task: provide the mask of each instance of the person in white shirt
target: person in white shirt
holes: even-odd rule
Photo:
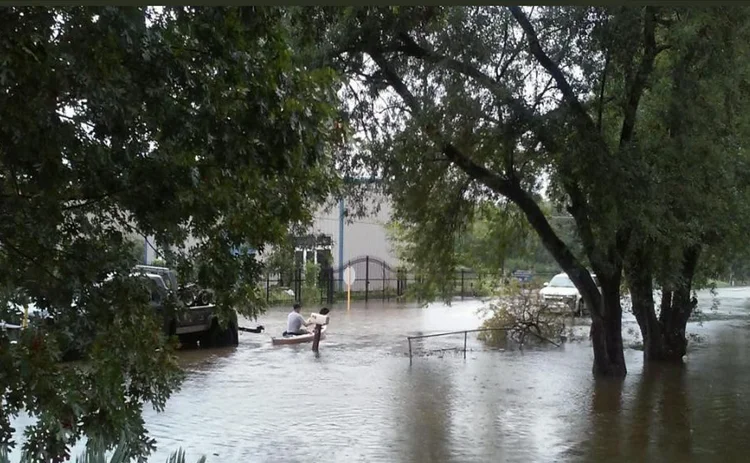
[[[305,327],[311,323],[309,321],[304,319],[300,314],[301,307],[299,303],[295,303],[293,307],[293,311],[289,313],[287,321],[287,329],[284,333],[285,336],[290,335],[301,335],[310,333]]]

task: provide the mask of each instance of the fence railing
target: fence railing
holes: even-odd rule
[[[468,335],[470,333],[493,332],[503,332],[512,331],[516,328],[512,326],[506,327],[482,328],[467,330],[461,330],[457,331],[436,333],[420,335],[407,336],[408,346],[408,351],[410,366],[413,362],[412,340],[439,337],[453,336],[456,335],[463,334],[463,358],[466,359]],[[549,343],[557,347],[561,347],[559,344],[532,331],[528,332],[541,341]],[[457,349],[450,349],[456,351]]]
[[[504,327],[500,328],[485,328],[438,333],[422,335],[407,336],[410,365],[411,365],[413,360],[412,343],[412,339],[422,339],[436,337],[441,337],[462,334],[464,335],[463,346],[463,357],[465,360],[467,349],[468,333],[495,331],[508,331],[512,329],[511,327]]]
[[[284,304],[304,300],[330,304],[346,300],[346,285],[328,270],[328,275],[320,275],[312,277],[313,281],[301,271],[290,278],[282,278],[277,275],[267,276],[261,287],[268,304]],[[351,288],[351,300],[369,301],[374,300],[388,301],[393,300],[421,300],[423,280],[415,275],[406,273],[390,278],[370,278],[362,281],[355,281]],[[490,296],[493,291],[507,276],[495,274],[472,275],[458,272],[455,278],[449,280],[447,286],[437,290],[452,297],[463,299]]]
[[[340,268],[321,268],[313,275],[308,275],[301,267],[284,275],[266,275],[262,288],[267,302],[272,305],[279,304],[288,304],[298,301],[303,301],[332,304],[338,301],[346,301],[347,287],[343,278],[343,270],[349,266],[355,270],[356,279],[351,286],[351,300],[383,300],[420,300],[424,281],[419,275],[402,268],[395,268],[376,258],[366,256],[349,262]],[[502,281],[513,279],[513,275],[501,272],[478,272],[468,269],[458,269],[446,282],[445,287],[432,289],[450,297],[463,299],[489,296]],[[546,281],[554,276],[554,272],[535,273],[530,277],[537,282]]]

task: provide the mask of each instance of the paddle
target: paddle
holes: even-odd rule
[[[239,331],[255,333],[260,333],[264,331],[265,329],[263,325],[259,325],[255,328],[239,327],[238,328]]]

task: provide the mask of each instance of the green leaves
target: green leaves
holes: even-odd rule
[[[84,435],[98,437],[108,448],[124,435],[130,457],[142,457],[153,447],[139,414],[146,402],[160,410],[181,378],[169,343],[139,283],[127,275],[141,256],[133,252],[133,242],[152,235],[172,265],[179,267],[183,278],[213,289],[225,317],[232,307],[251,317],[264,308],[256,289],[261,267],[256,254],[232,251],[251,248],[260,251],[285,239],[289,225],[310,220],[313,208],[338,188],[332,152],[341,139],[335,89],[336,75],[328,69],[307,70],[288,27],[288,12],[275,8],[98,7],[28,8],[7,7],[0,10],[0,224],[0,297],[9,303],[29,301],[53,315],[55,324],[34,323],[17,348],[0,347],[4,372],[0,384],[7,398],[0,420],[3,442],[9,438],[9,417],[24,409],[39,419],[23,446],[37,459],[55,458]],[[64,367],[57,364],[71,346],[85,355],[83,366]]]
[[[128,454],[126,446],[121,442],[114,450],[111,456],[107,458],[105,449],[98,445],[89,445],[84,453],[80,455],[75,459],[75,463],[127,463],[133,460]],[[188,461],[184,450],[180,449],[173,453],[167,458],[166,463],[185,463]],[[0,463],[10,463],[7,449],[3,448],[0,452]],[[207,457],[203,456],[198,459],[196,463],[206,463]],[[23,457],[20,463],[26,463],[37,460],[31,460],[27,457]]]

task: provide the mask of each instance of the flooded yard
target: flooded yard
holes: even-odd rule
[[[181,391],[171,398],[164,413],[145,412],[146,423],[159,448],[152,461],[164,461],[169,453],[183,446],[192,461],[205,454],[210,462],[373,462],[624,461],[744,461],[749,450],[747,416],[750,412],[750,289],[720,289],[718,310],[710,312],[711,298],[707,292],[699,294],[706,321],[688,327],[703,339],[692,344],[684,368],[644,368],[640,350],[626,350],[629,374],[624,381],[594,381],[590,373],[593,354],[588,341],[565,344],[562,348],[499,352],[487,349],[470,334],[467,358],[451,353],[416,358],[410,367],[405,335],[477,328],[479,302],[469,301],[423,308],[383,304],[355,305],[350,312],[337,305],[318,358],[310,351],[310,344],[272,347],[269,337],[283,331],[288,308],[273,309],[258,320],[268,330],[262,334],[242,333],[237,349],[183,352],[180,358],[189,373]],[[463,347],[463,335],[422,341],[422,348]],[[625,327],[636,327],[632,316],[626,316]]]

